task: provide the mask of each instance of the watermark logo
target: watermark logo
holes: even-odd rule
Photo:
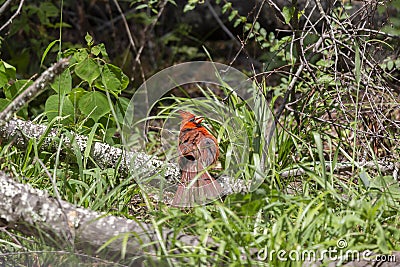
[[[347,241],[344,239],[340,239],[336,242],[336,246],[320,250],[303,250],[299,249],[287,250],[282,249],[278,250],[264,248],[258,251],[257,256],[257,260],[262,261],[272,261],[277,258],[280,261],[298,261],[302,262],[306,261],[311,262],[346,262],[353,261],[357,262],[361,261],[376,262],[396,262],[396,255],[390,255],[378,254],[368,250],[363,250],[363,251],[347,249],[348,245]]]
[[[152,76],[139,87],[131,99],[126,112],[122,134],[125,149],[132,151],[146,150],[146,144],[149,132],[148,121],[152,109],[174,88],[189,84],[199,83],[224,88],[225,95],[220,97],[212,96],[178,101],[172,104],[173,108],[168,110],[164,116],[160,128],[161,146],[157,152],[152,151],[151,154],[161,154],[166,157],[166,161],[174,163],[178,167],[179,154],[177,141],[180,129],[180,117],[177,110],[188,111],[198,116],[203,116],[212,122],[218,122],[221,130],[216,134],[223,135],[224,131],[231,133],[228,137],[226,148],[229,160],[225,161],[219,176],[215,177],[218,183],[220,177],[238,177],[243,170],[243,159],[249,156],[250,151],[255,155],[253,160],[256,166],[260,166],[251,179],[251,190],[255,190],[263,181],[263,174],[269,166],[265,162],[267,147],[272,139],[273,131],[273,118],[263,93],[249,77],[235,68],[219,63],[200,61],[179,64],[163,70]],[[179,181],[165,180],[162,174],[157,175],[141,173],[136,168],[131,168],[132,174],[138,184],[144,185],[142,189],[158,190],[157,194],[164,196],[176,192]],[[236,105],[245,106],[254,116],[258,131],[257,136],[249,136],[246,131],[241,114],[238,114],[232,104],[227,104],[231,98],[240,99],[241,103]],[[257,138],[262,147],[258,147],[259,151],[254,153],[254,149],[249,147],[254,143],[253,138]],[[223,194],[207,198],[207,202],[213,201],[223,195],[230,188],[223,188]],[[205,204],[206,202],[197,203],[194,197],[190,207],[199,204]]]

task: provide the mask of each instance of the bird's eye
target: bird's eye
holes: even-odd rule
[[[194,117],[190,119],[189,122],[194,122],[195,121],[195,117]]]

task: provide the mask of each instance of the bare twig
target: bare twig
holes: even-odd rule
[[[0,15],[2,15],[11,3],[13,0],[7,0],[0,8]]]
[[[14,113],[16,112],[33,99],[38,94],[42,92],[47,85],[53,81],[56,76],[62,73],[67,67],[69,63],[69,59],[63,59],[52,65],[52,66],[42,73],[40,77],[36,79],[34,83],[30,86],[22,93],[15,98],[0,114],[0,125],[10,120]]]
[[[212,15],[222,29],[240,49],[242,46],[240,42],[238,40],[232,33],[225,25],[221,20],[213,7],[210,3],[209,0],[206,0],[205,3],[210,11]]]
[[[400,167],[394,163],[388,162],[376,162],[370,161],[365,163],[357,162],[355,163],[357,168],[374,169],[384,173],[394,172]],[[283,178],[293,177],[296,176],[300,176],[306,174],[306,169],[301,167],[295,169],[285,170],[278,175]],[[333,171],[338,173],[351,170],[354,164],[350,162],[338,162],[333,170]],[[331,171],[332,163],[326,162],[325,164],[325,168],[327,171]],[[317,169],[313,167],[308,167],[309,171],[313,171]],[[316,162],[315,165],[320,165],[320,162]]]
[[[24,0],[21,0],[19,5],[16,11],[7,22],[3,24],[0,28],[0,32],[6,27],[10,24],[11,24],[13,20],[14,20],[16,16],[18,16],[21,11],[22,7],[24,3]],[[5,5],[8,3],[3,4]]]
[[[114,256],[114,260],[121,257],[122,245],[126,237],[126,257],[137,256],[137,263],[147,259],[157,260],[155,256],[159,248],[158,243],[153,241],[158,239],[156,231],[151,225],[119,217],[107,215],[82,208],[76,207],[65,201],[61,201],[62,210],[57,201],[49,197],[47,192],[32,188],[29,184],[22,184],[15,181],[4,173],[0,171],[0,226],[6,226],[10,229],[15,229],[29,235],[33,235],[46,241],[54,247],[69,248],[69,245],[64,243],[68,231],[72,228],[75,233],[74,240],[77,249],[103,255]],[[162,228],[158,230],[169,251],[175,247],[175,240],[187,249],[201,244],[198,237],[180,234],[170,229]],[[63,209],[67,215],[67,221],[61,215]],[[216,245],[210,238],[207,244]]]

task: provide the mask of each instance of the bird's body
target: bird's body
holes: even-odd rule
[[[219,152],[218,144],[216,138],[201,124],[203,117],[197,117],[189,112],[183,111],[179,111],[182,118],[182,122],[180,128],[178,149],[179,153],[179,165],[181,169],[181,180],[174,198],[172,202],[173,206],[189,207],[195,204],[204,204],[208,201],[216,199],[223,192],[222,188],[216,180],[207,172],[207,168],[218,160]]]

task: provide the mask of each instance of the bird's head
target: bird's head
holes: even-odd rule
[[[181,130],[184,128],[188,129],[187,128],[191,129],[199,127],[204,119],[204,117],[199,116],[195,116],[195,115],[189,112],[181,110],[178,110],[178,112],[182,118],[181,126]]]

